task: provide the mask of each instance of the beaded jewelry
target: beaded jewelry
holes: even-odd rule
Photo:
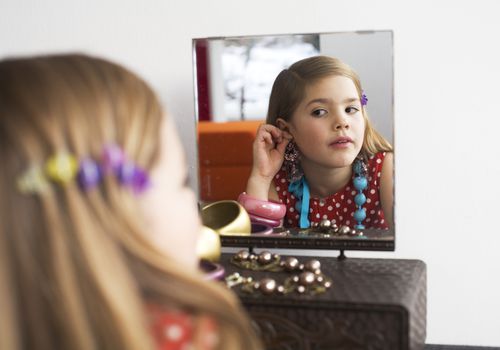
[[[300,165],[300,153],[295,142],[292,139],[288,144],[285,150],[284,157],[284,161],[289,182],[291,183],[295,182],[299,180],[303,177],[303,172]]]
[[[355,196],[354,199],[357,209],[354,213],[353,217],[357,221],[357,225],[354,227],[359,230],[366,229],[362,222],[366,217],[366,210],[362,206],[366,201],[366,197],[363,193],[363,190],[367,188],[368,182],[366,177],[367,171],[367,167],[362,158],[359,157],[355,159],[353,166],[353,170],[355,174],[353,181],[353,185],[358,192]]]
[[[276,254],[272,254],[268,251],[262,251],[259,255],[252,254],[245,250],[241,250],[231,260],[232,264],[241,268],[257,271],[288,272],[299,272],[299,274],[288,277],[280,285],[276,280],[266,277],[258,281],[254,281],[252,277],[245,278],[238,273],[234,273],[226,278],[226,284],[230,288],[242,283],[242,291],[249,293],[260,292],[265,295],[280,294],[286,294],[294,292],[301,293],[316,294],[324,292],[332,286],[332,281],[321,272],[321,265],[320,261],[313,259],[302,265],[296,257],[288,257],[282,261],[280,256]]]
[[[366,213],[364,208],[361,208],[366,201],[366,197],[362,192],[368,187],[368,182],[366,176],[368,169],[362,157],[357,157],[353,163],[352,169],[354,173],[353,184],[355,188],[358,192],[355,196],[354,201],[357,207],[357,209],[354,214],[354,218],[357,222],[355,229],[361,230],[366,228],[361,222],[366,218]],[[304,229],[312,226],[308,218],[309,212],[310,191],[308,184],[304,176],[297,181],[289,183],[288,190],[297,198],[296,207],[295,209],[300,213],[299,220],[299,227]]]

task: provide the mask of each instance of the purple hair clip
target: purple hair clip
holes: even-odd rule
[[[367,105],[368,99],[365,93],[364,92],[363,90],[362,92],[361,101],[361,105],[363,106]]]
[[[135,194],[140,194],[148,188],[150,184],[149,177],[146,171],[131,161],[127,160],[123,151],[117,144],[109,144],[104,149],[102,158],[104,171],[109,174],[114,174],[122,186],[131,186]]]
[[[149,186],[150,183],[149,178],[145,170],[137,166],[133,162],[126,161],[122,165],[117,172],[117,176],[121,184],[125,186],[131,186],[135,194],[139,194],[146,190]]]
[[[99,183],[102,178],[102,172],[99,166],[96,162],[89,158],[85,158],[80,161],[80,164],[77,176],[80,187],[85,191],[89,190],[95,187]]]
[[[117,173],[124,163],[125,159],[124,153],[122,149],[118,145],[114,144],[110,144],[104,147],[102,156],[103,168],[106,173]]]

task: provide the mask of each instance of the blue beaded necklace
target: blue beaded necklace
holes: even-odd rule
[[[354,213],[353,217],[357,222],[356,229],[365,229],[365,227],[362,223],[366,217],[366,210],[362,206],[366,201],[366,197],[362,192],[367,188],[368,182],[366,176],[367,172],[367,168],[362,158],[359,157],[355,159],[353,166],[354,176],[353,182],[355,189],[359,192],[355,195],[354,199],[357,209]]]
[[[365,227],[362,223],[366,217],[366,210],[362,207],[366,200],[366,196],[362,193],[368,187],[368,182],[366,176],[367,172],[367,168],[362,158],[357,156],[353,164],[353,171],[354,173],[353,184],[358,193],[355,195],[354,200],[357,208],[354,214],[354,218],[357,223],[354,229],[365,229]],[[299,220],[299,228],[304,229],[310,227],[310,222],[308,218],[309,213],[310,195],[309,186],[304,175],[301,178],[290,183],[287,190],[297,198],[295,209],[300,213]]]

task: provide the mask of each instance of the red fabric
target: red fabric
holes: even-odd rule
[[[217,336],[215,323],[209,317],[194,317],[179,311],[166,311],[160,307],[150,306],[148,309],[151,321],[153,334],[157,344],[157,349],[162,350],[178,350],[193,349],[208,350],[215,349],[218,341]]]
[[[354,211],[356,210],[356,206],[354,202],[354,197],[357,193],[354,187],[352,179],[340,191],[324,199],[314,198],[310,198],[309,220],[311,224],[316,222],[319,223],[324,219],[328,219],[339,226],[346,225],[352,228],[357,224],[353,218]],[[367,198],[367,202],[363,206],[366,210],[367,217],[363,222],[366,228],[379,228],[386,229],[388,228],[381,205],[379,189],[381,172],[386,153],[381,152],[369,158],[368,163],[368,187],[363,192]],[[284,166],[276,175],[274,179],[274,184],[280,200],[283,203],[287,206],[287,210],[284,220],[284,227],[299,227],[299,212],[295,207],[297,200],[294,195],[288,192],[289,183]]]

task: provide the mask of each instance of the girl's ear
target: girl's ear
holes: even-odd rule
[[[276,124],[279,129],[285,131],[290,132],[290,127],[289,123],[282,118],[278,118],[276,121]]]

